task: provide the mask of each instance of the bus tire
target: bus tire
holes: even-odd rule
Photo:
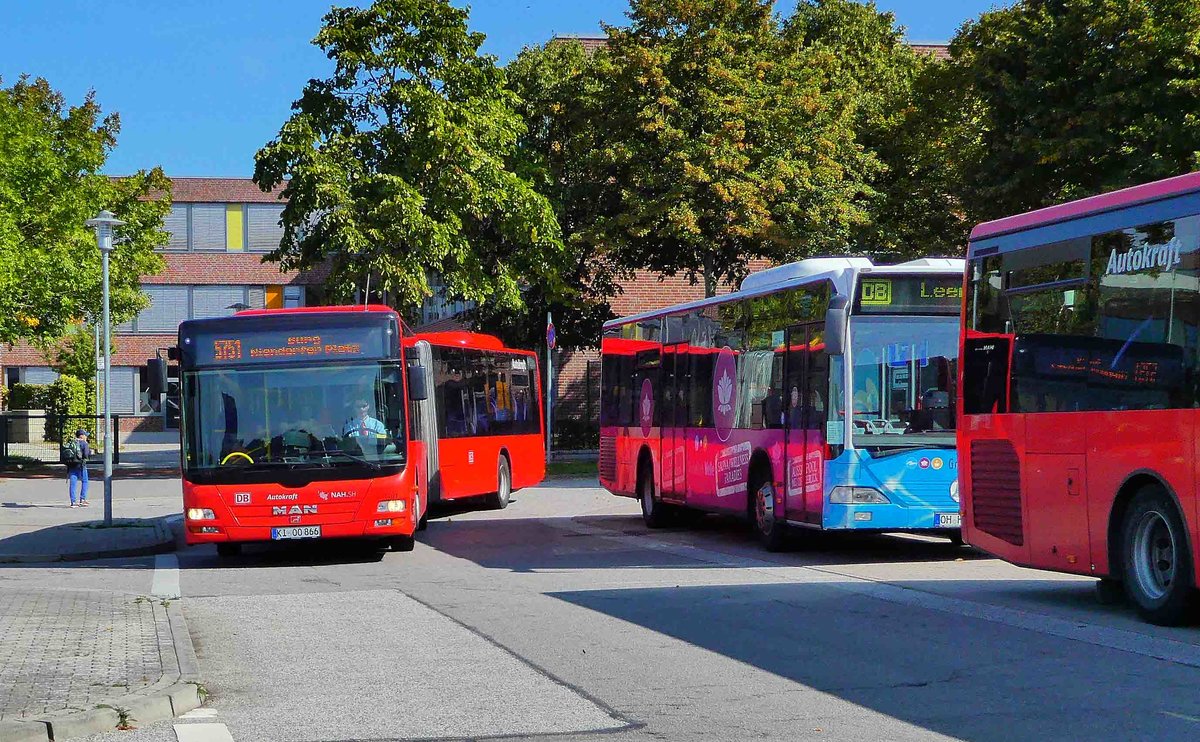
[[[497,491],[489,496],[489,505],[494,509],[503,509],[507,507],[510,501],[512,482],[510,465],[506,455],[501,454],[497,466]]]
[[[656,497],[656,490],[652,468],[646,459],[639,470],[638,485],[638,493],[643,519],[647,527],[653,529],[660,529],[672,524],[673,509]]]
[[[1185,528],[1172,499],[1160,486],[1148,485],[1139,490],[1129,506],[1121,530],[1122,573],[1127,594],[1144,619],[1153,624],[1167,626],[1179,625],[1190,618],[1196,605],[1195,582]]]
[[[764,548],[770,552],[778,552],[783,550],[787,545],[788,528],[786,522],[774,517],[775,487],[770,475],[760,469],[751,479],[750,498],[749,506],[752,524]]]
[[[390,538],[390,550],[398,552],[410,552],[414,550],[415,546],[415,538],[412,534],[405,536],[398,536]]]
[[[216,548],[218,556],[225,558],[237,556],[242,553],[242,544],[235,542],[225,542],[216,544]]]
[[[1108,606],[1124,604],[1126,601],[1126,595],[1124,586],[1120,581],[1109,578],[1103,578],[1098,580],[1095,586],[1095,593],[1097,602],[1101,605]]]

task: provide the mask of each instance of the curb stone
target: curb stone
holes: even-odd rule
[[[179,599],[168,602],[166,610],[178,664],[178,676],[167,677],[150,688],[148,693],[127,695],[111,700],[92,710],[61,715],[55,715],[28,722],[0,722],[0,742],[60,742],[71,737],[114,731],[120,721],[119,709],[124,712],[131,723],[138,727],[180,716],[201,706],[198,679],[198,662]]]
[[[166,521],[174,516],[166,516],[153,519],[156,533],[156,542],[145,546],[76,552],[61,554],[0,554],[0,564],[27,563],[43,563],[85,561],[110,558],[148,556],[175,551],[177,547],[177,541],[173,530]]]
[[[45,742],[49,740],[47,726],[44,722],[36,721],[0,721],[0,739],[4,742]]]

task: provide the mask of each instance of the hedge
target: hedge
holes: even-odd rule
[[[12,386],[9,399],[9,409],[35,410],[40,409],[47,412],[44,440],[53,442],[61,436],[60,443],[64,443],[74,437],[76,428],[88,430],[91,441],[96,441],[97,422],[94,417],[94,384],[68,375],[61,375],[56,381],[48,385],[18,383]]]

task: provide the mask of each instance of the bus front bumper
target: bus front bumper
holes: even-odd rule
[[[898,531],[959,529],[961,525],[961,516],[957,507],[902,506],[895,504],[833,504],[825,503],[822,524],[825,529],[891,530]]]

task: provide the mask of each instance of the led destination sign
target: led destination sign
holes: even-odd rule
[[[868,274],[862,276],[855,297],[854,311],[858,314],[915,314],[956,315],[960,313],[963,294],[963,280],[961,276],[952,274],[921,276],[872,276]]]
[[[373,326],[326,328],[318,330],[264,330],[260,329],[232,332],[225,328],[209,333],[199,332],[185,339],[184,348],[191,351],[194,365],[211,366],[310,361],[319,360],[351,360],[384,359],[393,355],[389,350],[389,336],[384,326]]]

